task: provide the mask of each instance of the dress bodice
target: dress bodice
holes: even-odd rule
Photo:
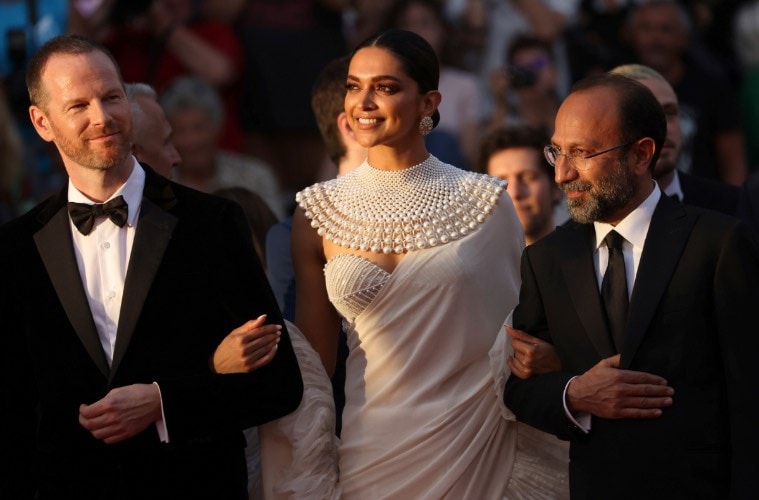
[[[331,258],[324,267],[326,286],[329,298],[336,309],[343,317],[352,322],[373,300],[390,277],[389,273],[372,262],[362,257],[352,254],[340,254]]]

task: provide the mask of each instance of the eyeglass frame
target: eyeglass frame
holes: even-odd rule
[[[587,167],[579,168],[574,164],[574,160],[577,158],[584,160],[590,159],[615,150],[630,146],[640,139],[638,139],[612,147],[611,148],[584,156],[568,156],[568,153],[559,152],[558,148],[552,145],[546,145],[543,149],[544,156],[549,165],[554,169],[559,156],[564,156],[569,164],[570,167],[579,171],[585,171],[590,169],[592,167]],[[555,159],[551,159],[549,151],[554,151]]]

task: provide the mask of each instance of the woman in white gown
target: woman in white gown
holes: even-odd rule
[[[293,257],[297,281],[296,323],[318,354],[329,375],[334,370],[340,321],[347,334],[350,353],[347,360],[342,433],[338,450],[339,484],[325,484],[322,490],[309,489],[309,497],[433,499],[494,499],[506,496],[517,447],[517,428],[511,413],[502,404],[508,342],[501,324],[518,301],[519,259],[524,243],[521,228],[502,181],[444,164],[426,151],[423,137],[439,122],[438,64],[433,50],[421,37],[407,31],[390,30],[362,43],[352,56],[347,81],[346,112],[359,144],[368,148],[368,161],[341,178],[312,186],[297,194],[299,205],[293,228]],[[330,438],[317,445],[299,438],[289,482],[307,481],[330,460]],[[279,438],[315,421],[322,427],[324,414],[311,420],[306,393],[302,409],[286,421]],[[266,483],[267,437],[262,433],[264,477]]]

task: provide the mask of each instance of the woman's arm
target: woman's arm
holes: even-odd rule
[[[340,322],[338,314],[330,302],[327,293],[323,268],[326,262],[324,254],[322,239],[311,226],[302,209],[297,209],[294,218],[291,245],[296,282],[296,312],[295,323],[319,355],[328,374],[331,378],[335,370]]]

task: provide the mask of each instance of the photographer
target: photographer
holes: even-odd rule
[[[541,129],[549,136],[553,133],[554,119],[559,103],[556,70],[550,45],[539,38],[529,35],[520,35],[514,39],[510,46],[505,67],[493,72],[490,78],[490,89],[493,102],[493,111],[487,122],[489,131],[505,125],[528,125]]]

